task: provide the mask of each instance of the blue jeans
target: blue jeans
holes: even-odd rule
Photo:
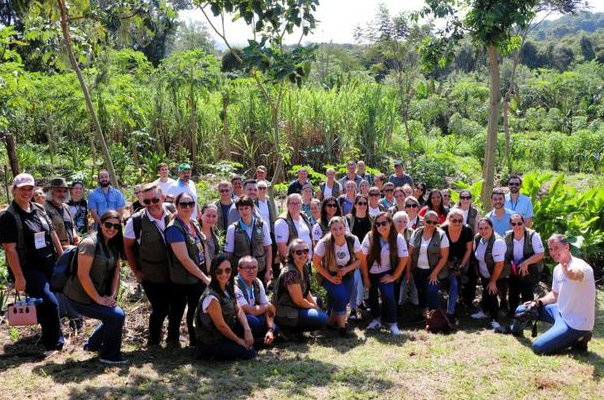
[[[315,309],[299,309],[298,324],[293,330],[302,332],[307,331],[311,331],[320,330],[326,327],[329,317],[324,311]]]
[[[379,292],[386,315],[385,315],[387,323],[396,323],[397,315],[397,309],[394,291],[394,283],[383,283],[379,281],[384,275],[392,273],[392,269],[388,271],[376,274],[369,273],[369,277],[371,284],[369,291],[369,306],[371,310],[371,314],[373,319],[379,318],[381,313],[381,309],[379,305],[378,290]]]
[[[447,313],[453,315],[455,312],[456,303],[458,298],[459,288],[458,277],[451,271],[448,272],[449,288],[448,294]]]
[[[362,276],[358,267],[354,272],[352,286],[349,303],[352,310],[357,309],[358,305],[362,303],[364,299],[365,289],[363,283]]]
[[[88,304],[79,303],[67,298],[68,303],[80,314],[89,318],[101,320],[101,322],[92,334],[87,340],[86,345],[90,351],[98,351],[101,358],[111,360],[118,360],[121,356],[121,351],[122,333],[125,316],[124,312],[119,306],[109,307],[100,305],[96,303]]]
[[[198,358],[207,359],[219,359],[223,360],[246,359],[251,359],[257,356],[257,350],[252,346],[249,350],[229,339],[225,338],[214,344],[205,344],[198,340],[197,342],[198,352]],[[238,337],[242,337],[243,333],[243,329],[238,321],[233,331]]]
[[[419,306],[424,309],[427,308],[431,310],[439,308],[439,284],[429,284],[429,277],[432,271],[431,269],[421,269],[417,267],[413,269],[413,274],[418,292],[418,296]]]
[[[532,345],[532,349],[535,353],[544,355],[553,354],[574,345],[580,339],[590,331],[577,330],[568,326],[559,312],[557,304],[554,303],[541,307],[539,311],[539,319],[554,325],[534,341]],[[524,328],[520,322],[515,319],[512,328],[512,332],[518,332]],[[524,305],[519,305],[516,310],[516,313],[524,311],[525,309]]]
[[[256,340],[264,339],[268,329],[267,327],[267,323],[265,315],[254,316],[252,315],[246,314],[246,318],[255,339]],[[279,328],[277,324],[273,322],[273,332],[276,336],[279,330]]]
[[[351,296],[352,288],[354,281],[353,277],[347,277],[349,276],[343,278],[340,284],[335,284],[324,278],[321,285],[327,290],[331,301],[330,303],[333,314],[337,316],[342,316],[346,315],[347,305]]]
[[[26,283],[26,292],[28,296],[42,299],[42,302],[36,306],[37,317],[42,330],[42,342],[46,350],[62,349],[64,342],[64,337],[61,330],[61,326],[59,314],[59,304],[55,295],[50,289],[49,283],[52,273],[52,269],[30,269],[24,268],[23,273]]]
[[[406,304],[407,300],[407,294],[409,293],[410,300],[412,304],[417,305],[419,304],[418,293],[413,277],[411,277],[411,281],[408,283],[404,275],[401,278],[400,291],[398,305],[402,305]]]

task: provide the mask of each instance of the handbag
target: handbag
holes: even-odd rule
[[[21,300],[21,296],[16,291],[14,303],[9,304],[7,309],[9,326],[26,326],[38,324],[36,305],[42,302],[42,300],[26,296],[25,294],[25,300]]]

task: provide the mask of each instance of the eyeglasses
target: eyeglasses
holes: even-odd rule
[[[507,186],[520,186],[520,183],[513,182],[511,182],[507,184],[509,185]]]
[[[156,204],[161,200],[159,197],[155,197],[151,199],[143,199],[143,203],[146,205],[150,205],[151,203]]]
[[[519,221],[521,222],[512,222],[510,223],[512,227],[513,226],[522,226],[523,224],[523,222]]]
[[[117,223],[118,224],[114,224],[110,222],[105,221],[103,224],[106,229],[111,229],[120,230],[121,228],[121,224]]]
[[[299,202],[289,202],[288,205],[295,206],[299,206],[303,203]]]
[[[369,196],[374,197],[379,197],[380,195],[380,193],[369,193]]]
[[[241,269],[247,272],[254,272],[252,271],[257,270],[257,266],[251,265],[253,266],[245,266],[241,267]]]
[[[441,195],[445,198],[450,198],[450,195],[445,194]]]
[[[405,204],[405,207],[412,208],[417,208],[418,206],[418,204],[412,203],[409,203]]]
[[[438,223],[438,221],[432,220],[425,220],[425,224],[430,225],[437,225]]]
[[[298,249],[294,250],[294,253],[299,256],[304,255],[308,255],[310,250],[307,248],[303,249]]]
[[[473,198],[470,196],[460,196],[460,199],[463,200],[470,200]]]
[[[365,206],[369,203],[366,202],[357,202],[356,205]]]
[[[223,273],[230,274],[231,274],[232,270],[232,268],[228,267],[227,268],[221,269],[217,269],[216,271],[216,275],[222,275]]]
[[[374,223],[377,228],[382,227],[384,227],[388,225],[389,223],[389,221],[385,220],[381,221],[377,221]]]
[[[258,190],[263,190],[261,191],[267,190],[267,187],[258,187]]]
[[[463,219],[450,219],[450,222],[453,223],[462,223],[463,221]]]
[[[196,201],[193,201],[189,202],[179,202],[178,205],[182,208],[194,208],[196,203],[194,202]]]
[[[326,207],[337,208],[338,205],[334,203],[330,203],[326,204]]]
[[[219,192],[222,193],[226,193],[230,192],[230,189],[220,189]]]

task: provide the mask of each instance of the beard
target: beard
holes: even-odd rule
[[[104,188],[109,186],[110,184],[110,182],[108,181],[101,181],[100,180],[99,185]]]

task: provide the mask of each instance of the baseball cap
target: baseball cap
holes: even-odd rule
[[[178,167],[178,172],[181,172],[185,170],[190,170],[191,168],[190,164],[186,163],[181,163]]]
[[[402,166],[402,162],[401,160],[397,160],[394,162],[394,166]]]
[[[29,174],[25,173],[21,173],[14,177],[13,184],[13,188],[18,188],[26,186],[35,186],[35,182],[33,176]]]

